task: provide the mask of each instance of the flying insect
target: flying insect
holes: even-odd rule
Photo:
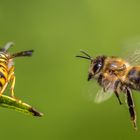
[[[84,51],[82,51],[80,52],[84,54],[75,56],[78,57],[85,59],[90,60],[90,64],[88,74],[88,81],[92,80],[90,79],[95,79],[102,88],[97,94],[95,98],[95,102],[98,103],[100,103],[108,99],[112,96],[112,95],[114,92],[120,104],[122,104],[122,102],[120,99],[120,95],[121,93],[125,94],[126,99],[129,109],[129,111],[132,123],[133,123],[134,129],[137,129],[136,120],[136,115],[135,106],[133,100],[132,94],[132,90],[135,90],[140,91],[140,65],[133,65],[125,60],[121,58],[113,56],[109,56],[101,55],[103,56],[98,56],[95,58],[91,57],[89,54]],[[140,58],[139,56],[136,57],[135,55],[133,58],[135,57],[135,61],[138,61]]]

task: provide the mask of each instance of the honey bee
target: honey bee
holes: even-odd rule
[[[13,58],[17,57],[26,56],[31,56],[33,52],[33,50],[23,51],[11,54],[8,51],[8,50],[12,45],[13,47],[13,43],[11,42],[7,43],[3,48],[0,48],[0,96],[2,95],[6,88],[10,81],[11,83],[11,87],[10,89],[11,95],[14,99],[15,97],[14,92],[15,80],[15,76],[14,72],[15,66],[14,68]]]
[[[129,111],[132,123],[133,123],[134,129],[137,129],[136,120],[136,113],[132,95],[132,90],[135,90],[140,91],[140,65],[132,65],[127,61],[121,58],[113,56],[110,57],[106,56],[98,56],[95,58],[91,57],[89,54],[84,51],[80,51],[85,55],[83,56],[79,55],[75,57],[78,57],[90,60],[91,61],[88,73],[88,80],[89,82],[92,78],[93,79],[97,80],[98,84],[102,87],[101,91],[98,92],[95,98],[95,102],[99,103],[109,99],[112,95],[114,92],[120,104],[122,104],[122,102],[120,99],[120,94],[122,93],[125,95],[126,99],[129,109]],[[139,56],[135,56],[135,53],[134,56],[132,56],[133,59],[131,61],[133,60],[138,61],[140,58]]]

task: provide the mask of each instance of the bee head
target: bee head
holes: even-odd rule
[[[99,56],[94,59],[88,54],[84,51],[80,51],[86,56],[79,56],[79,55],[75,57],[78,57],[90,60],[91,61],[88,74],[88,81],[92,79],[93,78],[97,78],[102,70],[104,64],[105,56]]]
[[[92,60],[89,68],[88,79],[88,81],[92,79],[93,78],[98,78],[100,73],[102,72],[102,69],[104,65],[105,56],[97,56],[96,58]]]

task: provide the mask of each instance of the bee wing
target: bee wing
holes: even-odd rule
[[[94,100],[95,103],[100,103],[105,101],[109,99],[113,94],[113,90],[110,90],[110,89],[105,92],[103,89],[102,87],[102,89],[98,91]]]
[[[126,60],[128,62],[132,65],[140,65],[140,49],[137,49],[127,57]]]
[[[99,91],[98,92],[96,96],[94,101],[96,102],[94,103],[99,103],[103,102],[107,100],[113,95],[115,86],[115,82],[116,82],[114,78],[115,77],[113,77],[109,75],[107,76],[111,78],[109,81],[107,77],[104,79],[102,85],[103,83],[103,88]]]
[[[122,49],[123,54],[122,52],[122,58],[124,58],[129,64],[134,65],[140,65],[140,38],[133,38],[131,39],[130,39],[124,42],[124,47],[122,48],[123,50]],[[125,57],[124,55],[125,53]]]

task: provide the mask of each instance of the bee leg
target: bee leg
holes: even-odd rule
[[[120,99],[119,95],[119,91],[120,81],[118,79],[115,83],[114,92],[121,106],[123,104]]]
[[[98,82],[101,87],[102,85],[102,81],[103,77],[102,73],[100,76],[99,74]]]
[[[130,89],[128,88],[126,88],[126,91],[127,103],[129,107],[129,111],[131,118],[131,119],[133,123],[134,128],[137,129],[136,120],[136,114],[133,100],[132,94]]]
[[[108,75],[109,74],[105,73],[102,75],[103,74],[99,75],[98,81],[99,85],[103,87],[103,91],[106,92],[108,89],[110,83],[107,79]]]
[[[120,99],[119,94],[117,90],[114,91],[114,92],[121,106],[123,104]]]

